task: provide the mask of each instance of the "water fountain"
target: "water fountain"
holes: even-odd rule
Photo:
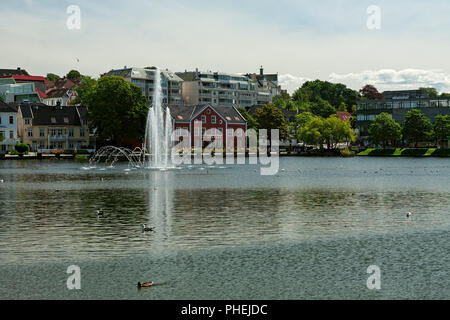
[[[125,148],[120,148],[112,146],[107,146],[100,149],[90,158],[90,167],[95,167],[99,162],[103,162],[107,165],[113,166],[119,160],[128,160],[130,166],[137,168],[142,167],[147,168],[164,170],[170,168],[172,124],[170,111],[169,107],[163,108],[163,96],[161,80],[161,73],[159,69],[155,69],[155,74],[154,79],[155,87],[152,105],[148,111],[143,148],[137,148],[133,150]]]
[[[157,169],[167,169],[169,165],[171,146],[172,125],[170,111],[168,107],[164,110],[162,105],[163,99],[163,95],[161,81],[161,73],[159,69],[156,69],[154,79],[155,87],[152,106],[149,110],[147,118],[145,137],[143,148],[144,152],[149,153],[147,160],[147,167]]]

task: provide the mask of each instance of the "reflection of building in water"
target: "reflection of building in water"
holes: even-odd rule
[[[171,172],[152,171],[149,182],[149,199],[148,197],[149,208],[148,225],[151,227],[155,227],[155,237],[159,240],[155,243],[164,243],[161,240],[167,239],[171,233],[173,204],[173,177]]]

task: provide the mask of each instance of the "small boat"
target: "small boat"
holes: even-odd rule
[[[149,287],[153,286],[153,282],[138,282],[137,286],[140,288],[143,287]]]

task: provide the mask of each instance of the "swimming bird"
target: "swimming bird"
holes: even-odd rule
[[[143,287],[151,287],[153,284],[153,282],[138,282],[137,286],[140,288]]]
[[[98,211],[97,209],[97,216],[100,216],[98,217],[103,216],[104,212],[103,214],[103,210],[99,209]]]
[[[149,232],[154,231],[154,227],[151,228],[147,227],[144,223],[142,226],[142,232]]]
[[[1,178],[0,183],[4,183],[4,180],[2,179]]]
[[[410,218],[412,215],[412,213],[410,212],[407,213],[407,218]]]

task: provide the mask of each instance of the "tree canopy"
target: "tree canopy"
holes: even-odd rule
[[[242,116],[246,119],[247,123],[247,128],[250,129],[258,129],[259,125],[256,120],[252,117],[244,107],[237,107],[237,109]]]
[[[297,133],[298,139],[309,145],[319,146],[321,149],[325,143],[328,149],[336,149],[340,143],[355,141],[356,137],[349,123],[339,120],[336,115],[326,118],[316,116],[312,116],[309,114],[304,114],[303,116],[299,117],[301,121]]]
[[[89,108],[88,118],[96,129],[100,141],[104,141],[120,146],[131,139],[141,140],[144,135],[146,119],[148,111],[146,98],[142,93],[141,89],[134,85],[117,76],[106,76],[101,78],[97,81],[87,77],[83,78],[81,85],[77,87],[78,99],[85,106]]]
[[[450,115],[439,115],[435,117],[434,132],[434,136],[436,141],[440,141],[449,139],[450,135]]]
[[[405,117],[405,120],[402,132],[403,134],[403,138],[409,141],[409,142],[413,142],[417,145],[418,142],[430,141],[433,135],[433,126],[430,121],[421,111],[415,109],[408,112]]]
[[[49,81],[54,82],[60,79],[60,76],[57,75],[52,73],[48,73],[46,76],[46,79]]]
[[[382,94],[377,90],[375,86],[367,84],[367,85],[364,86],[359,92],[362,97],[371,100],[380,99],[382,98]]]
[[[257,108],[253,116],[259,125],[259,129],[267,129],[269,138],[270,140],[270,129],[279,129],[279,135],[280,139],[284,139],[288,138],[289,134],[289,128],[282,111],[276,107],[272,102],[260,108]]]
[[[82,76],[80,72],[76,70],[71,70],[66,76],[66,78],[71,79],[69,80],[76,81],[81,80]]]
[[[381,113],[374,119],[369,127],[369,140],[375,144],[381,144],[384,146],[394,143],[400,140],[401,138],[402,129],[400,125],[386,113]]]

